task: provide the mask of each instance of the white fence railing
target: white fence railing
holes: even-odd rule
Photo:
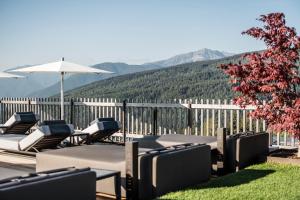
[[[65,119],[68,123],[72,123],[78,129],[83,129],[94,119],[100,117],[112,117],[122,122],[123,128],[122,132],[126,132],[132,134],[158,134],[189,134],[207,136],[205,135],[215,136],[217,128],[224,127],[229,129],[231,134],[239,132],[253,131],[257,132],[262,131],[266,131],[267,126],[264,120],[254,120],[248,114],[255,108],[251,106],[241,109],[239,106],[233,105],[232,101],[224,100],[204,99],[177,99],[166,101],[160,101],[152,102],[144,100],[130,100],[124,101],[116,99],[82,98],[77,99],[65,99]],[[0,103],[1,107],[1,123],[5,122],[14,112],[27,111],[32,111],[41,115],[41,121],[46,120],[60,119],[60,101],[56,98],[36,98],[32,99],[26,98],[2,98]],[[298,142],[292,137],[285,133],[272,133],[270,136],[270,142],[275,145],[282,146],[295,146]]]

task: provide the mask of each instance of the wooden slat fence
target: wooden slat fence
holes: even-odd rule
[[[207,136],[215,136],[217,128],[222,127],[229,128],[231,134],[248,131],[266,131],[267,127],[265,121],[252,119],[248,114],[255,107],[249,106],[243,109],[235,105],[230,100],[198,99],[177,99],[166,101],[158,101],[152,102],[145,100],[128,100],[124,101],[119,99],[105,98],[79,98],[77,99],[65,99],[65,120],[69,123],[73,123],[76,129],[84,129],[90,122],[99,117],[113,117],[117,120],[122,122],[124,128],[121,132],[125,131],[130,134],[140,134],[144,135],[151,134],[187,134]],[[41,115],[41,121],[46,120],[60,119],[60,100],[56,98],[1,98],[1,116],[0,120],[3,124],[14,112],[23,111],[32,111]],[[270,140],[274,145],[283,146],[296,146],[298,141],[285,133],[271,133]]]

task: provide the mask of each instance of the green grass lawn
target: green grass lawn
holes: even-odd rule
[[[244,200],[249,199],[269,199],[275,200],[280,199],[285,200],[294,199],[300,200],[300,167],[279,164],[263,163],[265,164],[253,165],[237,173],[227,175],[210,181],[192,188],[171,193],[170,193],[159,198],[162,199],[186,199],[195,200],[199,199],[210,200],[216,199],[220,200],[235,199],[240,199]]]

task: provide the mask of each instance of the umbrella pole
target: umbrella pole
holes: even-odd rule
[[[61,90],[60,94],[61,92],[61,98],[60,96],[61,100],[61,120],[64,120],[64,72],[61,72]]]

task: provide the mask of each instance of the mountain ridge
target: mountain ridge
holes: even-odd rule
[[[167,59],[162,60],[148,63],[144,63],[147,64],[151,64],[158,65],[162,67],[166,67],[173,66],[181,64],[194,62],[208,60],[212,60],[219,59],[230,56],[232,56],[235,54],[222,51],[214,50],[206,48],[204,48],[199,50],[186,53],[179,54],[171,57]]]
[[[175,57],[179,58],[183,56],[186,58],[187,56],[192,55],[197,56],[202,55],[201,61],[205,60],[209,60],[218,59],[234,55],[231,53],[223,52],[215,50],[205,48],[199,50],[183,54],[179,54],[168,59],[158,61],[150,63],[145,63],[141,65],[131,65],[124,63],[105,62],[91,66],[93,67],[110,71],[114,72],[114,74],[108,75],[100,75],[102,76],[94,75],[74,75],[69,78],[65,80],[65,89],[66,91],[88,84],[92,82],[101,80],[121,75],[134,73],[142,71],[146,71],[150,70],[163,68],[168,67],[173,67],[177,65],[191,62],[195,62],[199,60],[199,58],[192,60],[190,58],[183,60],[178,59],[179,62],[174,61],[170,62],[169,60]],[[44,97],[51,96],[59,92],[59,83],[54,84],[54,85],[47,88],[31,94],[31,96],[39,96]],[[87,81],[79,81],[83,79]],[[123,67],[128,68],[124,70]]]
[[[234,97],[228,78],[218,66],[225,63],[234,62],[232,63],[242,60],[242,54],[215,60],[200,61],[192,63],[187,63],[167,68],[157,69],[114,77],[108,79],[95,82],[66,92],[66,97],[78,98],[82,97],[101,98],[134,99],[145,99],[153,101],[161,100],[198,98],[209,99],[229,99]]]
[[[132,65],[124,63],[116,62],[105,62],[91,66],[96,68],[116,72],[113,74],[104,74],[100,75],[90,74],[73,74],[65,76],[65,91],[69,90],[97,81],[115,76],[134,73],[144,71],[163,68],[172,66],[176,66],[178,64],[182,64],[182,62],[192,62],[198,59],[186,58],[186,54],[191,54],[191,52],[184,54],[180,54],[173,56],[179,58],[185,55],[185,59],[177,59],[177,62],[175,61],[170,62],[169,59],[162,60],[151,63],[145,63],[141,65]],[[57,74],[35,73],[30,74],[22,74],[28,77],[22,80],[0,80],[1,86],[0,96],[11,97],[46,97],[54,95],[59,92],[59,77]],[[199,55],[199,52],[203,51],[202,52],[210,55],[211,56],[203,55],[204,59],[210,59],[217,58],[221,56],[227,56],[231,53],[222,52],[205,48],[194,52],[195,55]],[[20,67],[15,67],[5,71],[9,71]],[[4,84],[9,82],[11,84]],[[13,88],[19,88],[17,89],[11,89]],[[25,65],[28,66],[33,66],[31,65]],[[213,55],[210,54],[217,54]]]

